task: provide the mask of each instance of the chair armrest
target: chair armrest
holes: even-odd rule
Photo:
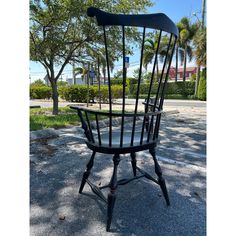
[[[84,133],[88,140],[91,141],[91,135],[89,131],[88,127],[84,119],[81,111],[83,111],[83,108],[82,108],[78,106],[70,106],[71,109],[73,109],[77,110],[77,113],[81,121],[83,130],[84,130]]]
[[[105,111],[95,110],[83,107],[83,108],[77,106],[73,106],[73,108],[71,107],[73,109],[77,109],[80,114],[82,110],[83,111],[94,114],[108,116],[116,117],[120,117],[124,115],[124,117],[132,117],[137,116],[135,117],[144,116],[157,115],[162,113],[164,112],[163,110],[157,111],[144,112],[140,112],[135,114],[136,113],[124,113],[124,114],[121,112],[114,112],[110,113],[109,111]]]
[[[151,104],[146,102],[142,102],[142,104],[146,105],[144,106],[149,106],[154,107],[154,104]],[[155,108],[158,108],[158,106],[155,106]]]
[[[81,110],[81,107],[74,105],[72,105],[68,106],[72,109],[79,110]]]

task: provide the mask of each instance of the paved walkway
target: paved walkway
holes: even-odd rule
[[[84,194],[77,194],[83,172],[91,154],[83,142],[81,127],[72,128],[31,133],[31,179],[30,193],[31,205],[31,235],[119,235],[146,236],[206,235],[206,121],[205,108],[180,107],[178,114],[167,114],[163,119],[161,125],[161,144],[158,149],[158,158],[163,170],[163,174],[166,179],[170,197],[171,207],[166,207],[164,199],[161,194],[160,188],[154,183],[142,178],[123,186],[119,186],[117,190],[117,200],[114,210],[111,233],[106,233],[105,229],[106,219],[106,205],[96,197],[87,184],[84,189]],[[97,184],[104,184],[108,182],[112,173],[112,160],[111,155],[97,154],[91,176],[91,180]],[[152,159],[147,151],[138,153],[137,164],[155,177]],[[118,178],[125,178],[132,175],[129,155],[122,155],[118,173]]]
[[[206,103],[205,101],[189,100],[179,100],[169,99],[165,99],[164,104],[164,106],[165,108],[172,107],[172,106],[176,108],[176,107],[180,108],[183,107],[191,108],[206,108]],[[42,108],[47,107],[52,107],[52,100],[34,99],[32,100],[30,100],[30,106],[41,106]],[[64,107],[73,103],[60,100],[59,103],[59,107]],[[133,105],[135,104],[135,100],[133,99],[126,99],[126,102],[131,105]],[[142,108],[143,107],[142,102],[145,100],[143,99],[139,99],[139,104]],[[116,103],[120,103],[122,99],[118,99],[117,98]],[[102,104],[102,108],[106,107],[106,105],[104,104]]]

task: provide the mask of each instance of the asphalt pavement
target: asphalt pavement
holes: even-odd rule
[[[85,186],[83,194],[78,194],[78,190],[83,173],[92,152],[84,144],[83,130],[78,126],[56,130],[52,129],[41,131],[31,131],[30,155],[30,235],[96,235],[163,236],[194,235],[198,236],[206,235],[206,112],[205,105],[193,106],[178,106],[178,113],[163,115],[160,130],[160,143],[157,149],[157,157],[162,168],[169,192],[171,206],[167,207],[158,185],[146,179],[136,180],[124,186],[119,186],[117,190],[117,198],[110,233],[105,232],[106,220],[106,205],[94,195],[88,185]],[[99,186],[109,182],[112,172],[112,155],[96,154],[94,166],[91,173],[90,180]],[[147,151],[137,152],[137,165],[155,177],[152,158]],[[122,155],[118,171],[118,178],[132,177],[132,172],[129,155]]]

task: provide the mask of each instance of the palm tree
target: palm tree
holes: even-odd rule
[[[206,67],[206,62],[207,58],[206,51],[206,27],[204,27],[199,29],[194,37],[193,41],[194,49],[194,54],[196,59],[197,67],[198,68],[197,73],[195,87],[195,96],[197,96],[198,87],[200,76],[200,68],[201,66]]]
[[[144,47],[143,62],[144,67],[147,71],[147,68],[148,64],[152,63],[152,61],[154,57],[157,46],[157,41],[150,39],[152,38],[147,38],[145,41]],[[157,66],[157,73],[158,71],[158,64]]]
[[[179,43],[177,40],[176,46],[176,50],[175,54],[176,58],[176,65],[175,72],[176,70],[175,75],[175,82],[177,82],[178,74],[178,63],[179,49]]]
[[[191,24],[189,19],[187,17],[183,17],[177,25],[180,33],[179,43],[180,53],[180,59],[182,64],[183,62],[184,66],[184,70],[183,81],[187,80],[186,79],[186,72],[187,56],[190,62],[192,59],[193,54],[192,45],[191,43],[193,38],[196,33],[197,29],[197,25],[195,24]]]
[[[76,67],[72,70],[75,70],[73,72],[76,78],[77,75],[81,75],[81,79],[83,80],[86,76],[88,72],[88,69],[85,68],[85,65],[82,66],[84,67]]]
[[[194,52],[196,59],[197,64],[201,66],[206,66],[207,55],[206,54],[206,28],[204,27],[203,29],[199,29],[196,34],[194,38],[193,39],[193,43],[195,47],[195,51]]]
[[[103,77],[104,75],[104,83],[105,85],[105,81],[107,70],[107,64],[105,52],[105,49],[101,48],[100,49],[95,51],[94,56],[96,55],[95,59],[96,58],[100,57],[99,58],[99,62],[101,66]],[[109,67],[111,72],[112,72],[115,66],[114,62],[116,59],[110,52],[108,56],[109,60]]]
[[[147,68],[148,64],[152,63],[153,59],[154,59],[155,55],[158,45],[159,33],[156,33],[154,37],[151,37],[155,39],[147,38],[145,41],[144,47],[143,62],[144,67],[147,71]],[[161,62],[162,62],[166,55],[169,39],[167,35],[166,35],[161,38],[158,53],[160,61]],[[159,68],[158,61],[157,59],[156,66],[156,71],[158,77],[159,72]],[[170,52],[169,50],[168,57],[170,57]]]

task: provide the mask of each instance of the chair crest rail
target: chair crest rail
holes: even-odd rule
[[[172,33],[177,37],[179,37],[179,32],[177,27],[171,19],[166,15],[162,13],[150,14],[134,14],[130,15],[126,14],[114,14],[106,12],[94,7],[89,7],[87,10],[87,15],[91,17],[96,17],[99,26],[100,25],[104,25],[102,26],[111,25],[119,25],[132,26],[143,27],[162,30],[167,32]]]

